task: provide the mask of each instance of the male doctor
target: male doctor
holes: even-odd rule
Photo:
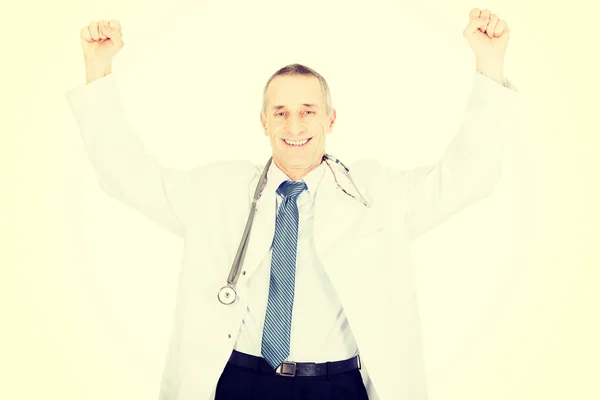
[[[88,81],[66,94],[102,189],[112,197],[127,204],[181,237],[185,242],[173,328],[160,396],[160,400],[327,399],[427,400],[418,312],[406,242],[424,233],[460,209],[490,194],[500,177],[503,138],[514,125],[515,88],[504,78],[503,65],[509,34],[507,23],[486,9],[472,9],[463,35],[476,57],[473,85],[461,126],[438,164],[401,172],[368,159],[346,166],[325,152],[326,135],[332,131],[336,118],[325,79],[313,70],[298,64],[283,67],[266,84],[260,120],[273,152],[266,166],[244,161],[213,162],[187,171],[164,168],[147,152],[127,121],[110,64],[124,44],[119,21],[95,21],[80,31]]]

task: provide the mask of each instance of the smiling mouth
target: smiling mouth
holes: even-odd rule
[[[298,141],[298,140],[293,141],[289,141],[285,139],[281,139],[286,146],[289,147],[293,147],[300,148],[305,146],[312,140],[312,136],[311,138],[306,139]]]

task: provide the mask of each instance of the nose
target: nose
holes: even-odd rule
[[[304,122],[300,116],[296,115],[291,115],[288,120],[287,127],[288,134],[292,135],[293,136],[300,136],[304,134],[306,129]]]

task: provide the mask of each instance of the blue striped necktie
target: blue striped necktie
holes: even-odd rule
[[[261,348],[261,353],[274,370],[290,355],[290,338],[294,297],[296,262],[298,227],[298,209],[296,201],[298,197],[307,187],[303,181],[294,182],[287,180],[280,185],[276,192],[284,197],[276,216],[275,232],[272,247],[272,255],[269,291]]]

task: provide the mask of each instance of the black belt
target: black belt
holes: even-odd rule
[[[241,367],[249,368],[258,371],[276,375],[292,377],[297,376],[317,376],[337,374],[347,372],[361,368],[360,359],[359,355],[353,357],[349,359],[340,361],[319,363],[295,362],[284,361],[274,371],[264,358],[246,354],[233,350],[228,363]]]

